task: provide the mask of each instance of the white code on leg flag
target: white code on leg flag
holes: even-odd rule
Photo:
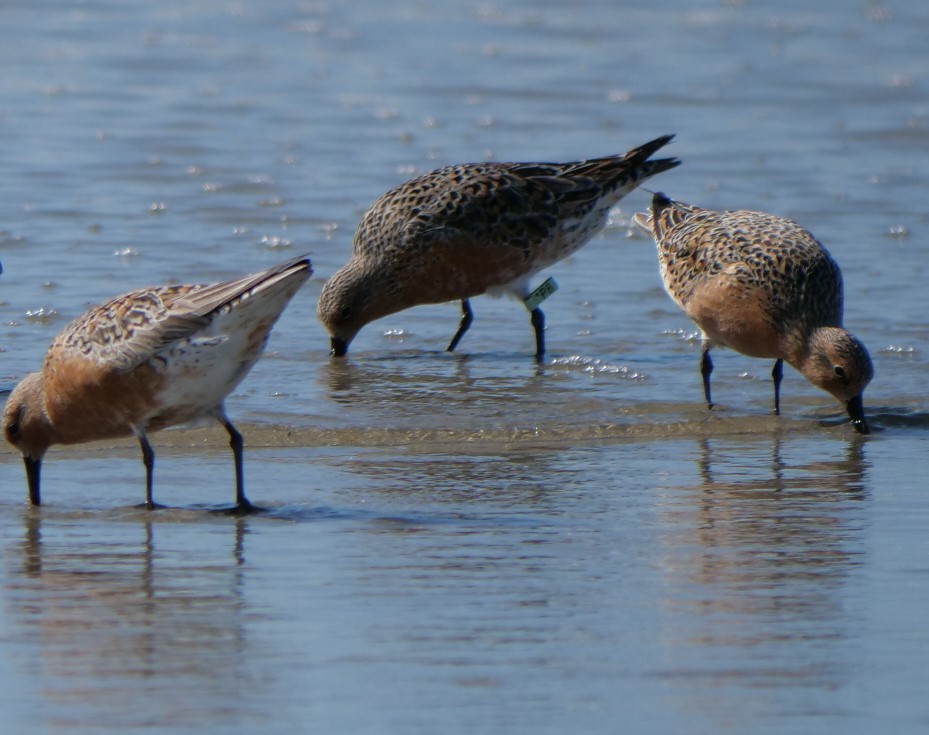
[[[528,295],[523,302],[527,309],[531,311],[538,307],[542,302],[558,290],[558,286],[555,280],[550,277]]]

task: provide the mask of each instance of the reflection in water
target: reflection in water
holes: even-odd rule
[[[700,439],[696,463],[701,483],[688,489],[687,497],[665,509],[674,535],[689,527],[690,535],[669,540],[662,561],[674,596],[666,601],[666,633],[670,661],[665,671],[688,679],[694,688],[720,690],[748,685],[772,691],[793,684],[813,691],[841,686],[848,672],[836,665],[832,650],[856,634],[844,604],[843,590],[858,564],[867,498],[865,441],[849,434],[843,457],[820,458],[834,450],[836,443],[824,443],[822,453],[775,435],[770,444],[733,439]],[[724,709],[734,703],[696,696],[691,706]]]
[[[9,617],[20,629],[17,638],[30,641],[40,655],[31,660],[33,680],[41,683],[36,708],[49,721],[86,727],[106,721],[108,728],[130,728],[150,723],[219,725],[229,713],[228,702],[239,700],[236,721],[267,717],[267,712],[249,711],[260,698],[252,698],[247,705],[239,695],[253,692],[256,684],[244,664],[248,646],[244,631],[241,579],[248,519],[235,519],[233,554],[219,552],[215,534],[206,532],[208,540],[201,548],[183,548],[169,542],[174,532],[188,524],[160,523],[156,528],[150,519],[139,525],[116,522],[117,531],[100,539],[87,537],[100,531],[100,522],[51,523],[55,535],[45,538],[41,510],[24,510],[24,532],[5,595],[11,608]]]
[[[382,389],[398,392],[385,396],[398,403],[443,395],[449,390],[454,394],[467,394],[477,391],[479,395],[501,388],[524,392],[534,384],[534,380],[544,368],[529,360],[521,367],[513,358],[501,357],[497,360],[488,356],[478,357],[466,354],[439,354],[401,353],[377,359],[369,359],[358,362],[348,359],[331,359],[323,369],[331,400],[351,404],[360,397],[373,396]],[[485,360],[477,371],[480,381],[474,377],[474,362],[479,359]]]
[[[472,387],[474,382],[470,374],[469,356],[465,354],[435,355],[403,352],[378,359],[356,362],[351,358],[331,359],[323,366],[321,371],[327,384],[329,397],[333,400],[344,405],[350,405],[356,402],[358,396],[389,385],[407,391],[407,395],[393,395],[393,400],[403,404],[404,399],[430,393],[429,383],[440,382],[448,389],[447,381],[461,387]]]
[[[701,439],[700,469],[702,478],[700,502],[694,505],[696,537],[704,553],[695,558],[694,578],[704,584],[737,586],[765,592],[762,596],[740,597],[738,604],[754,609],[765,608],[789,611],[795,601],[806,615],[811,611],[809,594],[824,594],[833,582],[842,582],[854,560],[847,555],[848,535],[855,530],[855,505],[865,497],[864,478],[866,467],[863,442],[851,436],[843,459],[810,461],[792,466],[784,462],[784,440],[776,435],[765,457],[751,448],[720,440]],[[816,588],[800,588],[803,594],[795,598],[798,589],[787,583],[802,579],[817,580]],[[818,601],[824,603],[823,617],[831,615],[829,595]]]
[[[454,432],[458,438],[486,439],[498,444],[509,440],[506,432],[523,433],[520,439],[551,438],[579,440],[633,433],[667,434],[668,424],[643,415],[637,404],[617,399],[617,389],[640,383],[640,378],[618,366],[598,366],[592,371],[583,359],[579,364],[539,365],[524,356],[403,353],[380,359],[332,360],[319,369],[331,404],[339,406],[333,417],[346,440],[369,440],[352,432],[391,431],[391,442],[401,444],[427,432],[439,430]],[[670,409],[676,415],[683,407],[675,402]],[[702,412],[697,421],[705,421]]]
[[[367,479],[371,486],[369,491],[409,506],[420,508],[457,506],[481,501],[484,505],[478,509],[484,514],[519,509],[522,513],[527,507],[538,513],[557,515],[565,503],[573,500],[585,490],[576,487],[577,473],[573,464],[584,450],[574,450],[572,459],[566,460],[560,447],[533,447],[522,442],[511,446],[504,443],[494,447],[484,445],[470,449],[462,446],[428,453],[406,453],[401,450],[391,457],[376,455],[369,458],[356,458],[351,465],[352,473]]]
[[[864,477],[866,469],[864,454],[865,440],[849,433],[844,460],[831,460],[824,463],[815,462],[807,465],[808,469],[819,474],[812,476],[815,486],[822,490],[844,490],[852,494],[864,492]],[[757,488],[784,491],[792,489],[808,489],[811,475],[801,475],[788,482],[784,478],[786,466],[782,457],[784,440],[780,433],[773,437],[769,464],[773,482],[763,475],[753,479]],[[700,454],[698,462],[704,489],[710,493],[718,489],[725,490],[727,485],[725,481],[717,483],[713,476],[714,445],[725,444],[728,440],[715,440],[704,436],[699,442]],[[736,452],[743,446],[737,445]],[[756,457],[753,452],[749,459]],[[760,461],[757,466],[765,466]],[[730,466],[726,461],[724,467]]]
[[[495,358],[449,354],[429,355],[401,353],[386,358],[359,362],[332,359],[321,369],[330,399],[343,407],[342,422],[356,420],[366,426],[385,426],[415,429],[454,426],[514,425],[519,423],[522,414],[526,423],[539,421],[538,410],[548,403],[566,399],[565,388],[544,375],[544,370],[528,359],[520,369],[514,367],[514,358]],[[478,359],[485,361],[475,370],[474,361]]]

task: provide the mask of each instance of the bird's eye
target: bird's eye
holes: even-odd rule
[[[351,306],[346,306],[342,308],[340,314],[340,318],[343,320],[347,319],[352,316],[353,310]]]
[[[12,443],[16,443],[20,437],[20,427],[18,422],[15,421],[8,424],[5,428],[5,432],[7,440]]]
[[[835,375],[840,378],[845,379],[846,377],[846,372],[844,368],[840,366],[834,366],[833,370]]]

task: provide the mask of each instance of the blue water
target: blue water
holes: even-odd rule
[[[925,499],[929,333],[922,284],[927,275],[929,100],[925,49],[929,6],[915,2],[508,2],[50,2],[0,7],[0,389],[38,367],[53,335],[88,306],[133,287],[233,277],[308,251],[317,273],[277,324],[268,353],[226,403],[245,436],[248,495],[269,512],[238,521],[213,511],[232,501],[232,467],[221,428],[156,434],[156,499],[173,509],[146,514],[138,449],[131,441],[52,450],[43,467],[43,509],[27,509],[21,461],[9,447],[0,448],[0,710],[9,732],[615,733],[923,733],[929,726],[923,675],[929,652],[924,620],[929,601]],[[649,202],[647,191],[628,196],[601,235],[552,271],[561,288],[546,304],[548,361],[537,368],[527,314],[512,300],[474,299],[475,322],[454,356],[442,352],[458,321],[456,304],[421,307],[372,323],[359,335],[346,362],[332,363],[314,305],[323,281],[347,259],[354,223],[376,196],[414,173],[469,160],[567,160],[620,152],[666,132],[678,135],[667,151],[685,162],[647,185],[707,207],[762,209],[798,220],[824,242],[844,270],[847,326],[870,348],[877,374],[864,396],[873,435],[855,436],[832,399],[787,371],[780,418],[771,417],[770,363],[719,351],[715,358],[713,415],[702,407],[696,330],[662,291],[651,240],[629,228],[629,216]]]

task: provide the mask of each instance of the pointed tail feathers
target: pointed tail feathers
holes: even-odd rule
[[[217,312],[232,306],[238,301],[260,291],[272,288],[283,282],[287,282],[292,295],[313,273],[311,262],[307,256],[299,256],[257,273],[251,274],[235,280],[209,285],[185,297],[185,301],[191,304],[199,315],[209,318]]]
[[[657,240],[660,240],[666,230],[678,223],[689,212],[661,192],[654,192],[650,211],[635,213],[632,218],[634,223]]]
[[[635,171],[640,182],[652,176],[680,165],[681,161],[676,158],[668,158],[649,160],[651,155],[672,141],[675,136],[672,134],[662,136],[629,151],[623,156],[623,160]]]

